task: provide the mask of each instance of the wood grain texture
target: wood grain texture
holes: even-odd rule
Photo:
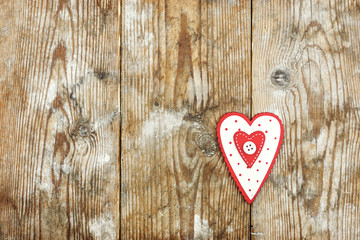
[[[0,1],[0,239],[249,239],[325,239],[360,239],[359,197],[360,91],[360,2],[349,0],[276,0],[272,1],[194,0],[98,0]],[[272,173],[251,208],[243,199],[225,165],[216,140],[216,124],[223,114],[231,111],[241,112],[250,116],[266,111],[277,113],[285,125],[284,143]]]
[[[250,1],[174,1],[149,1],[123,0],[122,5],[122,67],[121,108],[122,114],[121,153],[121,238],[126,239],[241,239],[248,238],[250,227],[250,207],[244,200],[227,170],[217,144],[215,128],[218,120],[223,113],[230,111],[238,111],[250,114],[251,84],[250,74],[251,70],[251,6]]]
[[[66,0],[52,1],[17,1],[0,1],[0,100],[0,122],[1,126],[0,139],[0,239],[115,239],[119,237],[119,134],[120,130],[118,93],[119,87],[118,75],[119,29],[119,6],[117,1],[70,1]]]
[[[253,0],[253,112],[271,111],[279,115],[285,126],[284,143],[272,173],[252,206],[252,239],[360,239],[359,198],[359,123],[359,100],[360,95],[359,72],[360,3],[356,1],[332,1],[288,0],[267,1]]]

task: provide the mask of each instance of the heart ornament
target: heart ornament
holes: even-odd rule
[[[233,179],[247,202],[252,203],[269,175],[274,164],[282,143],[284,131],[283,125],[279,117],[272,113],[261,113],[255,116],[251,121],[244,115],[240,113],[233,112],[223,115],[218,124],[217,129],[218,140],[226,163]]]

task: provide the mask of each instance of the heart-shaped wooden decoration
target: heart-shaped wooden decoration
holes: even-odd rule
[[[284,131],[282,123],[278,116],[272,113],[261,113],[255,116],[251,121],[244,115],[240,113],[231,112],[223,115],[218,124],[217,129],[218,140],[226,163],[231,174],[245,199],[249,204],[252,203],[269,175],[274,164],[282,143]]]

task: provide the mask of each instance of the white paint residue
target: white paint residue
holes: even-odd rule
[[[230,7],[237,6],[239,5],[240,1],[232,0],[228,0],[227,3],[228,5],[229,3]]]
[[[51,105],[55,99],[57,95],[57,85],[56,81],[50,80],[50,81],[47,93],[46,105],[49,109],[51,106]],[[39,90],[42,91],[42,90],[43,89]]]
[[[34,89],[29,92],[29,102],[34,103],[38,102],[44,97],[45,93],[46,95],[45,105],[46,109],[50,109],[51,106],[53,102],[57,95],[57,85],[55,81],[51,80],[50,80],[48,89],[44,93],[44,89],[32,87],[36,89]],[[39,80],[35,79],[33,80],[36,82]]]
[[[194,222],[194,238],[197,239],[208,239],[212,237],[213,235],[213,231],[210,227],[208,223],[208,220],[202,219],[200,219],[200,216],[196,214],[195,213]]]
[[[144,46],[149,48],[149,52],[153,53],[151,52],[153,52],[154,42],[154,36],[152,32],[147,32],[149,31],[145,32],[144,37]]]
[[[61,166],[57,163],[53,163],[51,166],[52,170],[52,174],[54,175],[56,179],[59,179],[60,178],[60,174]]]
[[[127,60],[129,62],[127,70],[130,75],[140,72],[144,74],[148,72],[149,68],[148,64],[151,64],[151,60],[144,64],[143,59],[152,59],[154,52],[154,35],[151,29],[148,30],[147,24],[152,21],[150,20],[153,18],[154,6],[153,4],[141,4],[141,8],[136,0],[126,0],[125,7],[124,15],[125,23],[125,29],[124,31],[127,36],[128,41],[124,41],[124,49],[128,57]],[[143,26],[141,31],[135,26]]]
[[[125,12],[124,10],[125,16],[125,26],[129,28],[134,22],[136,20],[137,16],[136,5],[136,1],[134,0],[133,0],[126,1],[126,4],[124,4],[125,8]]]
[[[142,130],[143,136],[148,137],[152,137],[156,135],[158,135],[162,136],[166,134],[171,134],[172,129],[175,127],[179,127],[182,123],[183,118],[186,113],[186,111],[185,110],[177,112],[173,111],[166,111],[163,113],[159,112],[155,112],[150,114],[149,120],[148,120],[144,122]]]
[[[53,185],[51,183],[47,182],[43,182],[39,184],[37,185],[39,186],[37,186],[40,191],[48,193],[50,196],[51,194],[53,189]]]
[[[351,47],[351,42],[349,41],[344,41],[343,44],[344,47],[349,48]]]
[[[54,184],[53,186],[52,179],[52,175],[51,171],[50,162],[51,160],[47,157],[45,157],[49,155],[47,153],[45,156],[43,168],[42,170],[38,169],[36,175],[36,184],[37,188],[40,192],[44,193],[48,196],[50,196],[52,195]]]
[[[42,192],[46,192],[49,196],[52,195],[53,188],[53,184],[50,181],[44,180],[42,182],[37,185],[38,189]]]
[[[227,227],[227,232],[230,233],[232,233],[234,231],[232,227],[230,226]]]
[[[61,165],[61,169],[65,174],[69,174],[71,170],[71,169],[70,165],[66,164],[62,164],[64,165]]]
[[[104,164],[109,162],[111,159],[109,155],[107,154],[102,155],[104,156],[100,156],[98,160],[99,160],[99,162]]]
[[[94,237],[98,239],[109,240],[116,239],[116,228],[114,223],[111,217],[103,217],[99,218],[96,218],[89,221],[89,228],[91,233]]]
[[[137,9],[137,1],[135,0],[128,0],[125,5],[125,9],[124,14],[125,12],[125,26],[127,29],[131,29],[134,25],[135,26],[137,21],[140,21],[141,24],[144,25],[147,19],[152,16],[153,9],[153,5],[149,4],[144,4],[142,9]]]
[[[112,122],[119,118],[119,110],[116,108],[112,113],[107,115],[102,118],[101,118],[94,123],[93,126],[94,131],[99,130],[97,129],[103,128],[108,125]]]
[[[328,128],[326,127],[322,127],[320,131],[320,133],[317,139],[317,144],[324,145],[326,146],[326,144],[328,140],[327,135],[328,137]],[[333,125],[333,122],[332,123]]]
[[[261,232],[257,233],[251,233],[251,235],[256,235],[254,236],[260,235],[260,236],[265,234],[263,233],[259,233]]]

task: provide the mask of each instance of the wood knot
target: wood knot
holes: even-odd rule
[[[89,126],[85,125],[81,125],[83,126],[79,126],[78,131],[78,135],[82,137],[85,137],[90,135],[90,133]]]
[[[217,145],[216,142],[210,135],[206,134],[204,135],[200,135],[198,138],[196,143],[197,145],[200,149],[203,155],[209,157],[215,155],[217,149]]]
[[[194,115],[189,113],[187,114],[183,117],[183,120],[193,123],[197,123],[201,124],[202,122],[202,118],[201,114],[196,114]]]
[[[106,79],[109,75],[110,74],[106,72],[103,70],[99,69],[95,71],[94,70],[94,74],[96,78],[102,81],[102,80]]]
[[[287,87],[290,83],[290,75],[288,71],[283,69],[275,69],[271,75],[271,82],[276,86],[283,87]]]
[[[71,137],[80,138],[88,138],[95,134],[93,133],[95,132],[91,126],[89,121],[84,119],[81,119],[77,121],[71,129],[70,131],[70,135]]]

